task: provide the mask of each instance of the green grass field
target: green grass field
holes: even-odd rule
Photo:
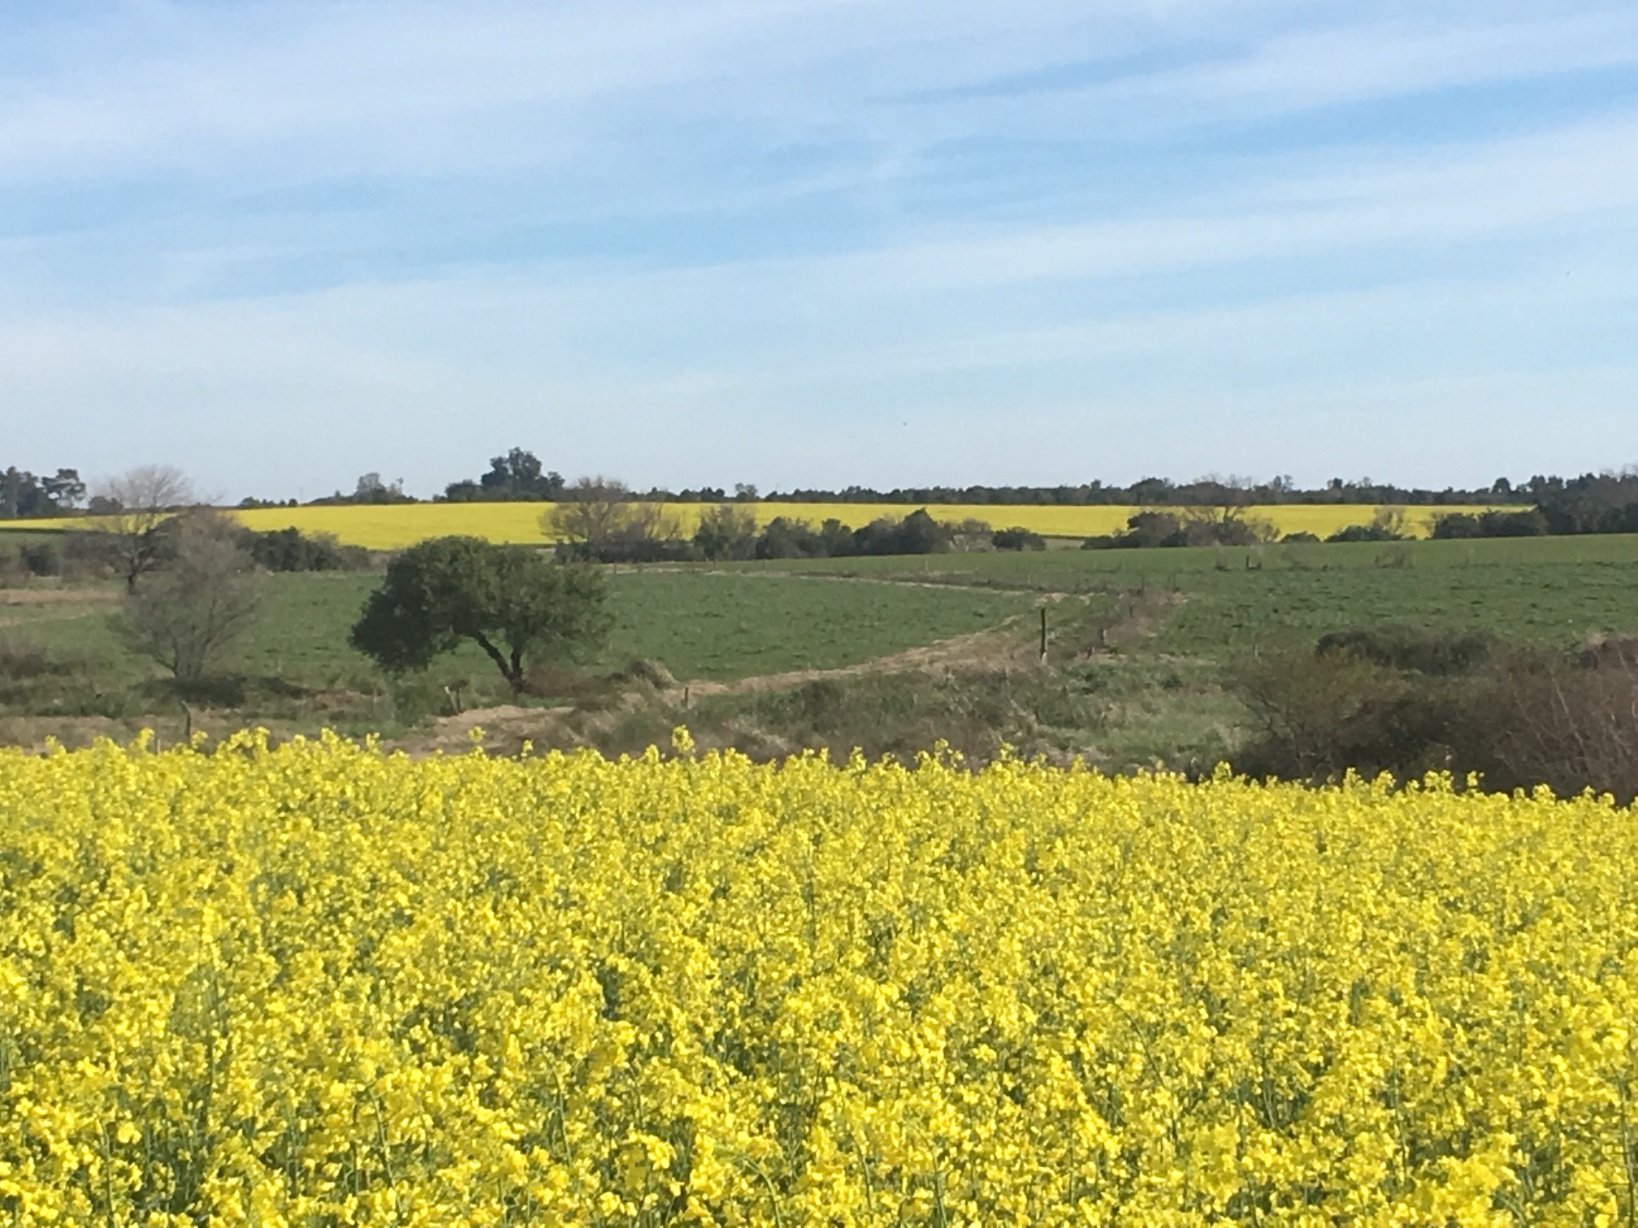
[[[1255,644],[1298,641],[1349,625],[1400,621],[1450,628],[1483,627],[1519,641],[1569,645],[1590,634],[1638,632],[1638,536],[1614,536],[1277,546],[1243,549],[1200,548],[957,554],[924,557],[797,560],[738,565],[801,574],[855,575],[1026,591],[1088,593],[1135,589],[1174,592],[1182,599],[1155,642],[1174,652],[1220,659]]]
[[[853,664],[936,640],[989,627],[1032,606],[1028,597],[1011,593],[881,584],[827,584],[811,579],[773,575],[718,575],[655,571],[622,573],[610,577],[610,601],[616,619],[607,647],[588,664],[594,669],[615,670],[639,657],[661,661],[678,679],[728,680],[756,674]],[[346,646],[347,631],[376,580],[374,576],[272,576],[264,618],[236,655],[245,671],[339,685],[374,672],[370,663]],[[475,646],[452,656],[436,673],[467,672],[484,682],[495,669]]]
[[[994,626],[1034,604],[1028,595],[996,591],[873,583],[830,583],[802,577],[645,571],[610,576],[611,603],[617,620],[608,644],[587,667],[609,673],[640,657],[660,661],[680,679],[728,680],[754,675],[855,664],[941,639]],[[328,710],[350,724],[397,715],[383,701],[406,690],[394,687],[346,642],[348,629],[378,578],[359,574],[295,574],[268,576],[261,619],[223,664],[224,670],[249,681],[244,712],[288,715],[313,694],[359,696],[352,709]],[[66,684],[36,688],[57,695],[56,711],[118,715],[141,710],[145,687],[163,676],[158,666],[127,651],[113,628],[117,591],[105,586],[83,590],[77,602],[0,606],[0,643],[26,641],[73,665]],[[425,677],[405,684],[439,693],[444,682],[467,681],[472,702],[510,699],[500,676],[477,648],[471,646],[438,661]],[[12,709],[29,706],[27,699],[13,694]]]
[[[1326,631],[1387,621],[1442,628],[1486,628],[1510,639],[1569,647],[1597,633],[1638,633],[1638,536],[1215,549],[954,554],[928,557],[790,561],[627,570],[609,576],[616,625],[609,645],[586,668],[606,676],[638,657],[661,661],[678,679],[716,682],[860,664],[972,631],[1010,624],[1017,662],[1032,662],[1033,607],[1050,600],[1053,675],[1025,694],[1009,681],[1009,702],[1064,750],[1085,746],[1116,765],[1200,759],[1231,738],[1237,710],[1220,685],[1221,670],[1257,648],[1312,642]],[[224,688],[201,703],[218,708],[219,724],[266,723],[276,728],[404,731],[445,707],[444,684],[463,683],[468,707],[513,701],[499,675],[475,647],[441,660],[424,675],[390,681],[346,644],[347,630],[377,578],[369,574],[268,576],[264,614],[253,632],[223,664]],[[28,717],[109,719],[126,729],[180,717],[159,667],[128,652],[112,627],[119,586],[75,586],[40,580],[0,590],[0,740],[38,740]],[[935,730],[940,711],[979,724],[999,709],[933,683],[903,681],[863,687],[853,699],[817,692],[790,701],[743,695],[717,700],[724,724],[780,720],[827,738],[845,739],[848,723],[875,724],[867,710],[916,712],[915,730]],[[7,649],[44,652],[52,669],[33,679],[5,676]]]

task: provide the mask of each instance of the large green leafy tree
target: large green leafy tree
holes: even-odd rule
[[[391,673],[423,668],[467,639],[479,645],[514,689],[521,688],[529,660],[572,658],[602,643],[611,625],[602,575],[590,567],[555,564],[527,547],[495,545],[474,537],[452,536],[429,540],[399,554],[388,567],[382,584],[368,599],[348,641]]]
[[[49,517],[74,508],[86,493],[86,487],[76,470],[59,468],[54,476],[37,475],[11,466],[0,470],[0,518]]]

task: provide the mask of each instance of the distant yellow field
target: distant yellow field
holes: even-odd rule
[[[538,543],[547,540],[540,524],[551,503],[426,503],[375,506],[317,506],[236,511],[234,515],[250,528],[266,530],[294,527],[303,531],[331,533],[344,543],[379,550],[398,549],[435,536],[464,533],[497,542]],[[1120,506],[934,505],[927,510],[941,521],[982,520],[994,528],[1023,527],[1050,537],[1076,538],[1119,531],[1138,507]],[[1349,525],[1368,522],[1378,508],[1371,505],[1279,505],[1248,508],[1250,516],[1272,522],[1281,533],[1310,532],[1322,537]],[[901,518],[914,508],[903,504],[838,504],[762,503],[748,505],[762,524],[781,516],[818,523],[832,516],[853,528],[880,517]],[[1426,536],[1436,516],[1453,512],[1478,512],[1485,508],[1448,506],[1406,508],[1407,524],[1412,531]],[[667,505],[684,536],[692,533],[707,504]],[[30,529],[69,528],[85,524],[81,519],[28,521]]]
[[[396,549],[430,537],[456,533],[480,536],[496,542],[538,542],[545,539],[540,520],[552,505],[531,503],[475,503],[471,504],[414,504],[373,507],[309,507],[244,511],[236,514],[248,525],[261,530],[293,526],[302,530],[332,533],[343,542],[375,549]],[[940,521],[982,520],[996,528],[1019,526],[1049,536],[1082,537],[1119,531],[1138,508],[1127,506],[1048,506],[938,505],[927,510]],[[1282,533],[1305,531],[1324,536],[1346,526],[1369,521],[1377,508],[1366,505],[1284,505],[1250,509],[1252,515],[1273,522]],[[759,503],[750,506],[760,525],[780,516],[818,523],[832,516],[852,528],[880,517],[898,518],[915,509],[901,504],[834,504]],[[1407,520],[1416,533],[1427,533],[1437,512],[1484,510],[1476,508],[1417,508],[1407,510]],[[692,534],[701,513],[712,505],[678,504],[668,508],[684,534]]]

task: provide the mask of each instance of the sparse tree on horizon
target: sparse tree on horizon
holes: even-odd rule
[[[102,483],[93,501],[98,513],[90,519],[89,527],[105,535],[118,573],[125,581],[128,593],[135,592],[139,578],[154,568],[162,557],[165,542],[160,528],[169,517],[195,501],[191,485],[182,471],[167,465],[141,465]]]
[[[751,509],[729,503],[723,503],[702,512],[693,540],[695,547],[704,558],[711,561],[751,559],[755,556],[757,533],[757,522]]]
[[[581,477],[562,491],[559,502],[541,516],[541,530],[548,539],[575,547],[591,559],[615,549],[646,543],[658,543],[679,540],[682,533],[677,519],[660,503],[639,500],[622,481],[602,476]]]

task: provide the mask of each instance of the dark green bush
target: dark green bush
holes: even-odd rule
[[[936,520],[924,509],[919,509],[899,520],[883,517],[857,529],[849,529],[837,519],[827,519],[817,530],[807,521],[778,516],[766,525],[756,539],[754,554],[759,559],[842,557],[861,555],[906,555],[940,553],[950,549],[955,531],[948,525]]]
[[[936,520],[924,509],[919,509],[899,520],[881,518],[853,531],[853,553],[863,555],[914,555],[946,552],[952,544],[953,532],[950,527]]]
[[[1021,551],[1040,551],[1046,549],[1046,541],[1042,535],[1024,527],[1012,527],[995,531],[992,536],[992,544],[998,550]]]
[[[1516,537],[1545,535],[1549,529],[1547,519],[1538,508],[1495,510],[1476,514],[1454,513],[1438,517],[1433,527],[1432,536],[1436,539],[1462,539],[1492,537]]]
[[[1367,525],[1356,524],[1348,526],[1329,535],[1325,540],[1332,543],[1387,542],[1404,540],[1403,534],[1385,526],[1373,524]]]
[[[1142,511],[1129,516],[1126,530],[1118,534],[1087,537],[1082,544],[1082,549],[1133,548],[1160,548],[1214,545],[1236,547],[1257,545],[1269,540],[1273,530],[1263,522],[1248,520],[1232,508],[1220,513],[1211,509],[1193,508],[1183,513],[1168,511]]]
[[[41,577],[61,575],[62,561],[61,554],[56,544],[51,542],[26,543],[19,547],[18,555],[21,566],[30,575]]]
[[[779,559],[813,557],[825,557],[827,553],[823,538],[805,521],[784,517],[776,517],[765,526],[756,541],[754,552],[756,559]]]
[[[305,534],[293,527],[269,531],[244,530],[240,535],[240,543],[257,565],[274,572],[304,572],[350,570],[364,570],[370,565],[368,552],[358,547],[341,545],[337,539],[327,534]]]

